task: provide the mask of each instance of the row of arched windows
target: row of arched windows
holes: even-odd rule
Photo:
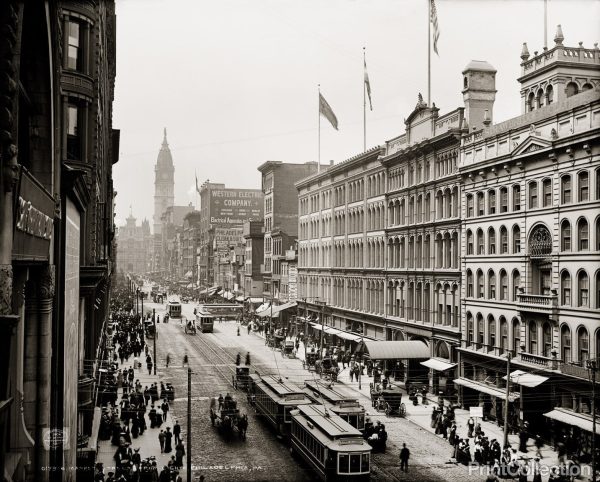
[[[385,174],[383,171],[372,175],[367,176],[367,197],[373,197],[381,195],[385,193]]]
[[[458,241],[458,234],[455,232],[452,233],[446,232],[436,234],[433,247],[431,241],[432,235],[428,234],[423,235],[394,237],[388,240],[389,250],[389,268],[444,268],[455,269],[459,268],[459,255],[460,247]]]
[[[565,219],[560,223],[560,250],[564,252],[577,251],[600,250],[600,218],[596,218],[595,241],[595,248],[590,241],[590,231],[588,222],[585,217],[580,217],[576,222],[576,229],[573,231],[569,220]],[[574,238],[574,234],[576,234],[576,238]]]
[[[510,351],[514,354],[521,352],[551,358],[556,354],[557,360],[568,363],[584,364],[586,360],[590,359],[590,337],[588,329],[581,324],[575,331],[575,338],[568,324],[563,324],[560,328],[559,346],[554,346],[553,328],[549,322],[542,322],[531,320],[522,324],[516,317],[509,323],[503,315],[496,319],[491,313],[486,318],[480,313],[476,313],[475,318],[471,312],[466,312],[466,331],[465,335],[467,346],[478,348],[496,349],[500,354]],[[596,357],[600,352],[600,330],[596,330],[595,343]]]
[[[474,274],[471,269],[467,269],[466,274],[466,297],[471,298],[481,298],[512,301],[518,301],[518,291],[521,281],[520,272],[516,268],[512,271],[509,285],[509,277],[505,269],[500,270],[497,277],[494,270],[490,269],[485,276],[482,269],[477,269]]]
[[[437,190],[434,200],[434,209],[432,212],[432,193],[421,194],[414,196],[393,199],[388,203],[389,213],[389,226],[400,226],[454,217],[458,217],[458,187],[449,188]]]
[[[390,315],[411,320],[430,322],[444,326],[458,327],[459,321],[459,296],[457,284],[443,283],[438,283],[433,293],[431,283],[418,281],[390,281],[388,287],[388,311]]]
[[[502,187],[498,189],[490,189],[486,191],[480,191],[474,194],[468,193],[465,198],[466,208],[465,214],[467,218],[505,213],[511,211],[515,212],[521,210],[521,192],[519,184],[515,184],[510,189],[507,187]]]
[[[485,255],[508,254],[516,254],[521,252],[521,232],[519,226],[516,224],[512,226],[510,239],[508,229],[504,226],[499,227],[498,236],[494,227],[489,227],[487,231],[487,240],[483,229],[478,228],[474,236],[471,229],[467,229],[466,234],[466,255]]]
[[[591,300],[591,296],[590,278],[586,270],[581,269],[572,277],[570,272],[566,269],[561,271],[560,280],[560,304],[564,306],[593,307],[600,309],[600,270],[596,272],[595,279],[596,295],[595,300]]]

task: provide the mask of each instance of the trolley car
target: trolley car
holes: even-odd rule
[[[196,311],[196,326],[199,327],[202,333],[212,333],[214,325],[214,317],[210,314],[201,309]]]
[[[318,475],[324,481],[368,481],[370,477],[371,463],[371,447],[363,438],[360,432],[338,416],[332,413],[322,405],[301,405],[291,412],[291,424],[290,451],[299,455]]]
[[[365,431],[365,417],[366,413],[365,409],[359,402],[357,397],[343,390],[342,388],[333,386],[319,381],[306,380],[304,390],[308,397],[316,403],[325,405],[331,411],[340,417],[362,433]]]
[[[228,303],[212,303],[208,304],[201,304],[199,307],[199,311],[209,314],[216,318],[220,318],[226,320],[237,320],[241,315],[243,311],[243,306],[238,304]]]
[[[282,380],[273,375],[260,377],[260,380],[253,383],[253,388],[257,413],[263,417],[276,430],[278,435],[286,437],[289,436],[289,429],[291,422],[290,411],[301,405],[311,404],[312,402],[300,388],[290,382]]]
[[[182,306],[179,297],[173,296],[169,298],[167,305],[167,313],[169,316],[169,318],[181,318],[182,314]]]

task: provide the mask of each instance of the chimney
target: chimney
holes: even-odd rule
[[[334,160],[330,160],[329,163],[330,166],[333,166],[334,164]]]
[[[496,92],[495,85],[495,78],[496,70],[489,62],[473,60],[466,67],[463,71],[463,89],[462,93],[465,106],[465,113],[466,121],[471,131],[477,131],[493,123],[493,107]]]

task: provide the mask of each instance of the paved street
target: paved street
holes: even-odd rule
[[[251,354],[253,368],[262,374],[279,373],[284,377],[299,384],[315,375],[303,369],[301,360],[282,357],[280,352],[266,347],[263,338],[253,333],[248,335],[246,327],[242,326],[238,337],[236,322],[215,323],[214,334],[186,335],[178,320],[173,319],[167,324],[159,323],[157,344],[159,372],[164,380],[173,383],[177,395],[172,408],[173,416],[179,419],[185,430],[186,410],[186,370],[181,367],[183,356],[188,354],[193,371],[192,381],[193,441],[193,464],[196,468],[195,475],[204,474],[208,480],[264,480],[268,473],[269,480],[310,480],[310,476],[304,468],[290,457],[284,444],[280,443],[269,429],[256,419],[253,412],[248,410],[243,393],[237,396],[243,410],[248,412],[250,420],[247,442],[225,442],[210,426],[208,415],[209,397],[234,390],[226,380],[232,373],[235,356],[240,353],[243,361],[248,350]],[[470,475],[466,467],[450,463],[451,447],[445,440],[435,435],[421,423],[429,415],[415,411],[407,419],[391,418],[369,409],[368,381],[365,377],[360,397],[372,420],[380,419],[385,424],[389,434],[388,451],[384,454],[373,454],[372,480],[409,480],[430,481],[483,480],[486,478]],[[401,472],[398,465],[399,447],[405,442],[411,451],[411,468],[408,474]],[[188,304],[183,307],[184,316],[192,317],[193,306]],[[149,308],[155,308],[162,318],[163,306],[149,303]],[[165,364],[167,353],[171,359],[171,366],[166,369]],[[357,386],[345,383],[352,388],[358,390]],[[430,410],[429,407],[418,406],[424,410]]]

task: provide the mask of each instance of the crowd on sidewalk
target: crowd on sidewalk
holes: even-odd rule
[[[180,436],[182,428],[177,421],[171,431],[171,427],[161,428],[166,423],[170,407],[169,403],[174,397],[173,388],[159,381],[143,384],[141,380],[149,381],[154,360],[145,339],[144,324],[141,316],[127,311],[113,309],[111,313],[112,324],[112,347],[111,362],[107,371],[103,376],[98,398],[102,413],[98,439],[108,441],[115,449],[113,460],[114,464],[104,468],[105,462],[97,462],[94,479],[97,482],[180,482],[182,478],[179,472],[182,467],[185,448]],[[168,463],[159,470],[156,458],[153,454],[157,452],[160,446],[160,453],[174,453]],[[148,437],[157,437],[156,450],[149,450],[147,454],[141,453],[142,446],[149,447],[139,442]],[[148,377],[143,372],[141,358],[144,355],[148,372]],[[151,432],[148,429],[160,429],[157,436],[155,430]],[[141,447],[134,448],[136,440]]]

